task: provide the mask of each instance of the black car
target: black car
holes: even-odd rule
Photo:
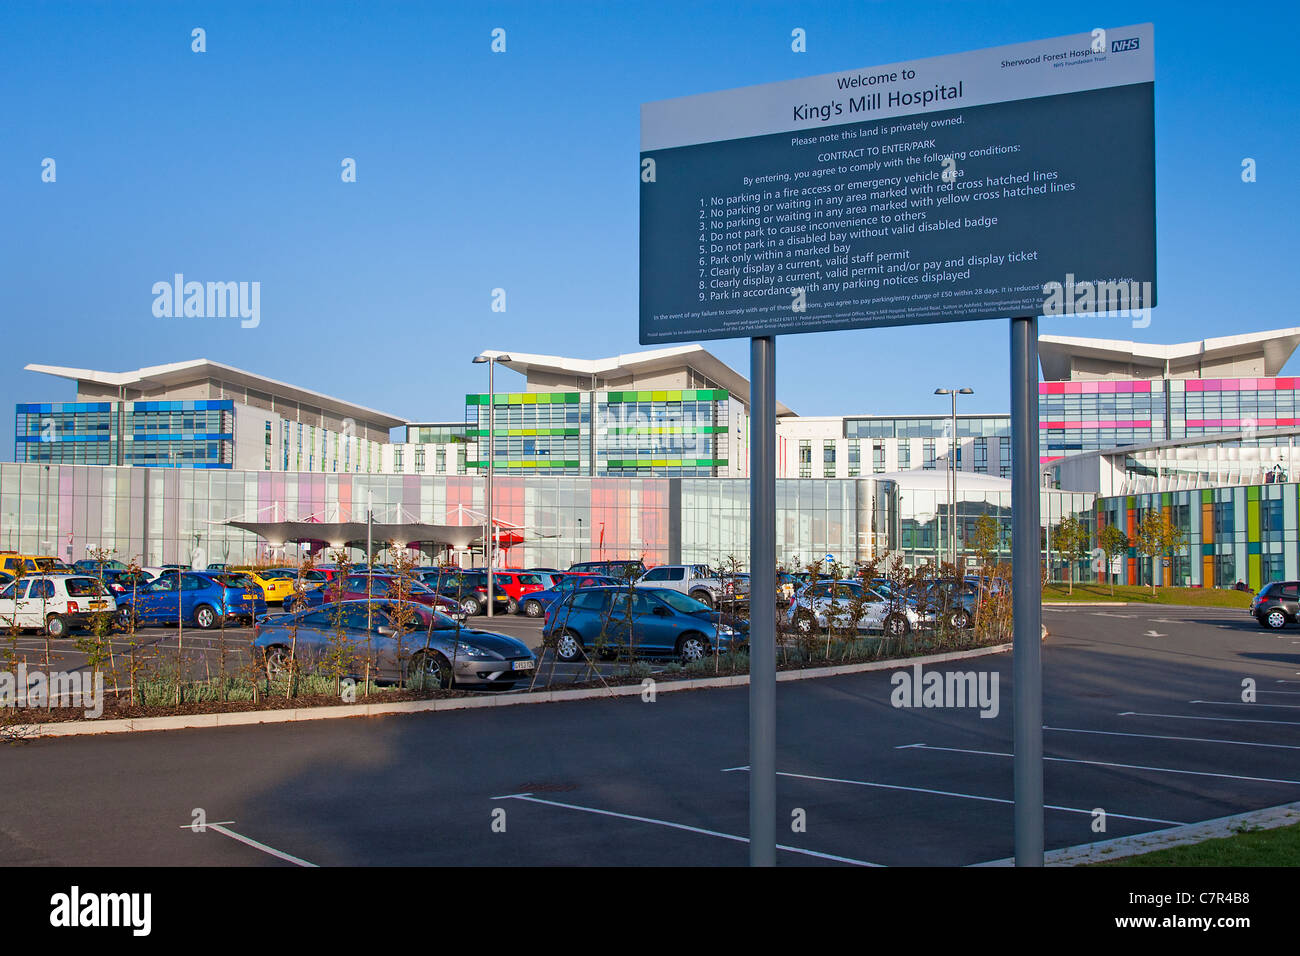
[[[486,571],[444,570],[421,571],[416,575],[422,583],[444,597],[456,601],[465,615],[476,615],[486,612],[488,584]],[[493,581],[493,605],[494,613],[506,611],[510,603],[510,597],[499,582]]]
[[[1275,581],[1264,586],[1252,601],[1249,612],[1256,619],[1260,626],[1276,630],[1282,629],[1288,625],[1300,622],[1300,582],[1295,581],[1281,582]]]
[[[619,581],[628,581],[638,579],[647,572],[643,562],[639,559],[631,560],[621,559],[583,562],[572,564],[568,570],[569,573],[582,573],[608,576]]]

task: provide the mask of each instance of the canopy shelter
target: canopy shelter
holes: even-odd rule
[[[364,547],[367,541],[367,522],[269,521],[230,520],[225,524],[254,533],[272,545],[308,542],[323,542],[331,547],[359,546]],[[375,521],[371,528],[376,545],[395,541],[399,546],[414,547],[431,546],[464,550],[483,539],[483,528],[472,525],[437,525],[415,522],[388,523]]]

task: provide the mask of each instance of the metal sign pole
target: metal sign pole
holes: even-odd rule
[[[1044,866],[1044,812],[1041,653],[1041,617],[1040,486],[1038,480],[1038,320],[1032,316],[1013,318],[1010,322],[1012,463],[1012,574],[1013,620],[1014,842],[1016,866]]]
[[[750,866],[774,866],[776,861],[775,670],[776,561],[775,432],[775,337],[751,338],[750,424],[751,428],[750,469],[750,680],[749,703],[750,818]]]

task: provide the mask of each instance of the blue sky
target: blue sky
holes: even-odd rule
[[[73,384],[22,371],[28,362],[119,370],[204,356],[413,419],[460,419],[465,392],[486,390],[486,373],[469,359],[484,348],[595,357],[637,350],[639,105],[646,101],[1142,22],[1155,23],[1158,263],[1161,302],[1146,330],[1117,318],[1043,320],[1042,331],[1163,342],[1298,325],[1290,287],[1296,276],[1300,206],[1293,172],[1300,134],[1293,114],[1295,6],[1278,4],[958,2],[700,3],[621,4],[209,3],[9,3],[0,35],[0,280],[4,313],[0,355],[0,459],[12,459],[14,402],[72,400]],[[781,337],[778,341],[778,397],[803,415],[943,411],[936,384],[974,387],[967,411],[1008,410],[1006,321]],[[151,286],[177,272],[194,279],[260,281],[261,325],[243,330],[235,319],[155,319]],[[747,375],[748,342],[706,344]],[[1258,182],[1242,184],[1239,165],[1247,155],[1258,162]],[[490,53],[490,30],[507,29],[507,53]],[[357,159],[357,183],[339,181],[343,157]],[[790,52],[790,31],[807,30],[807,53]],[[41,183],[42,158],[57,160],[57,183]],[[193,27],[206,29],[207,53],[190,52]],[[491,289],[506,289],[507,312],[491,312]],[[523,380],[503,371],[500,388]]]

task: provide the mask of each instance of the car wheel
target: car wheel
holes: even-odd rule
[[[963,609],[953,612],[949,619],[951,626],[957,629],[965,629],[969,627],[971,623],[971,618],[969,613]]]
[[[461,610],[468,616],[473,616],[480,613],[480,606],[477,600],[472,597],[467,597],[462,600],[460,606]]]
[[[117,612],[117,624],[123,631],[130,630],[132,622],[132,615],[130,609],[122,608]]]
[[[49,636],[53,638],[64,638],[67,634],[67,623],[62,617],[56,614],[52,614],[47,618],[46,627],[46,631]]]
[[[910,629],[910,625],[906,618],[899,614],[891,614],[885,619],[883,631],[887,634],[894,637],[906,635]]]
[[[1275,608],[1266,615],[1264,622],[1269,629],[1279,630],[1284,628],[1286,624],[1286,615],[1284,611]]]
[[[507,613],[512,614],[517,614],[519,609],[518,603],[516,599],[510,598],[507,604]]]
[[[282,645],[274,645],[264,650],[265,669],[269,680],[274,681],[288,676],[291,670],[292,656],[289,648]]]
[[[436,683],[438,689],[452,689],[455,683],[453,671],[450,662],[442,655],[436,652],[419,651],[413,656],[410,663],[409,674],[412,677],[420,676]]]
[[[813,634],[817,630],[815,620],[811,614],[805,611],[797,614],[795,618],[795,628],[800,634],[807,635]]]
[[[697,591],[689,595],[704,604],[710,608],[714,608],[714,599],[711,593],[707,591]]]
[[[529,600],[524,603],[523,607],[524,615],[535,618],[543,615],[544,609],[540,601],[534,600]]]
[[[576,662],[583,656],[581,638],[576,632],[566,629],[559,635],[556,646],[556,654],[559,661],[566,663]]]
[[[217,617],[214,609],[206,605],[200,605],[195,611],[194,618],[196,625],[202,629],[211,629],[217,624]]]
[[[707,640],[701,635],[697,633],[689,633],[684,635],[679,639],[676,650],[682,663],[687,664],[701,660],[709,654],[709,646]]]

